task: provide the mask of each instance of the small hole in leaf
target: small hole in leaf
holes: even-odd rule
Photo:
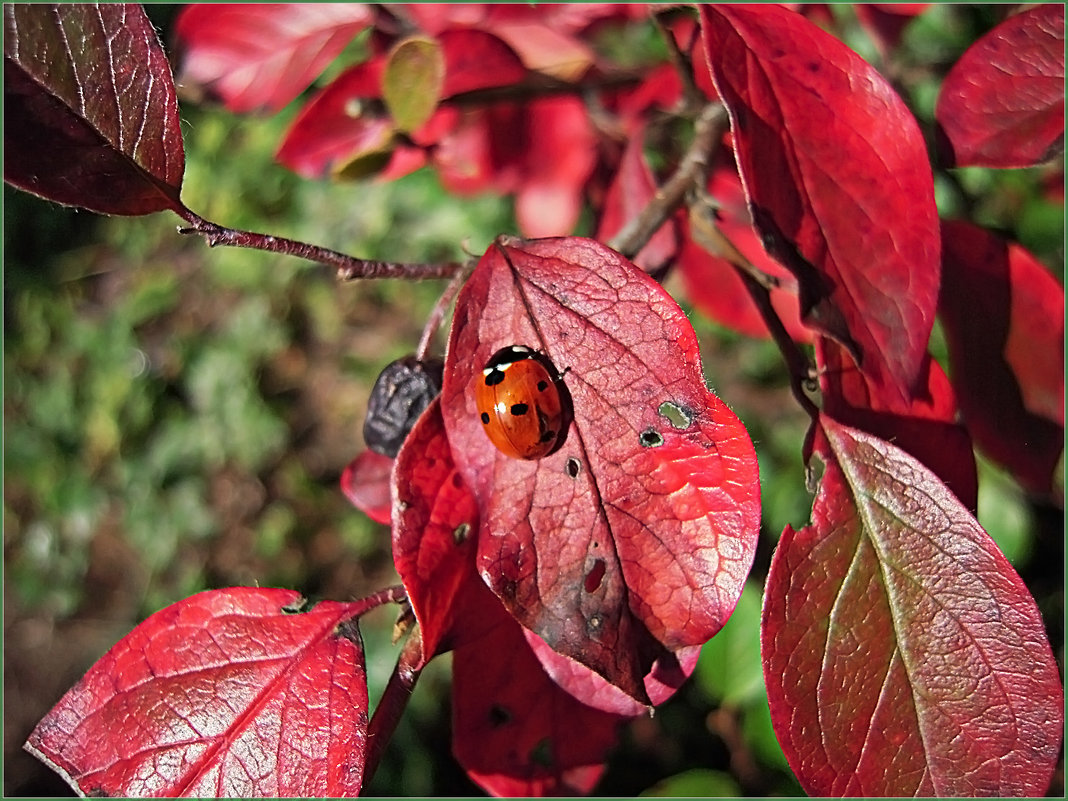
[[[454,542],[459,545],[466,541],[470,531],[470,524],[465,522],[461,524],[454,529],[453,536]]]
[[[279,610],[285,615],[293,614],[300,614],[307,611],[308,600],[303,597],[297,599],[293,602],[284,606]]]
[[[603,625],[603,617],[599,614],[593,614],[587,621],[587,628],[590,633],[598,633],[601,629]]]
[[[683,405],[670,401],[666,401],[659,406],[658,410],[659,414],[667,420],[675,429],[682,430],[688,429],[693,423],[695,415],[692,409]]]
[[[595,592],[600,586],[606,571],[605,561],[602,559],[597,559],[592,568],[586,575],[584,585],[586,592],[591,593]]]
[[[572,478],[576,478],[580,471],[581,465],[578,459],[572,457],[568,459],[565,465],[565,470],[568,476]]]
[[[649,428],[641,433],[639,438],[641,446],[648,448],[661,446],[665,442],[662,436],[655,428]]]
[[[490,725],[494,728],[498,728],[503,726],[510,722],[512,715],[508,709],[498,704],[493,704],[489,711],[489,719]]]

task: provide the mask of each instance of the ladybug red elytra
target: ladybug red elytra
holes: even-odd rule
[[[564,441],[569,420],[566,389],[562,383],[562,377],[545,357],[529,347],[514,344],[495,352],[476,379],[475,399],[483,429],[495,447],[508,457],[529,460],[539,459],[557,450]]]

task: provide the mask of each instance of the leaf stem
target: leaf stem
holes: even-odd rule
[[[430,263],[400,263],[361,259],[329,249],[282,237],[229,228],[205,219],[185,208],[181,216],[190,224],[188,228],[179,228],[179,234],[202,234],[211,248],[220,245],[255,249],[289,255],[336,268],[338,280],[387,278],[423,279],[452,277],[464,267],[460,262]]]
[[[406,640],[398,657],[398,661],[369,723],[367,747],[362,785],[365,789],[375,773],[410,698],[423,666],[422,644],[420,631],[417,627]]]
[[[814,366],[787,331],[771,301],[770,291],[783,283],[778,278],[759,269],[748,260],[719,228],[711,214],[706,213],[711,207],[707,198],[705,202],[694,202],[690,208],[690,231],[694,242],[713,255],[723,259],[732,265],[740,276],[788,367],[792,394],[813,421],[819,414],[819,410],[807,393],[806,387],[811,385],[814,375]]]
[[[725,107],[718,102],[705,105],[695,120],[695,130],[694,139],[675,172],[657,191],[652,200],[613,237],[605,244],[628,258],[633,258],[683,202],[690,191],[702,184],[712,157],[728,125],[728,120]]]

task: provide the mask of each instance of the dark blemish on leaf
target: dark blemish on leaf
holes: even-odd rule
[[[603,626],[604,621],[602,615],[598,614],[591,615],[587,622],[587,629],[589,633],[594,634],[599,633]]]
[[[470,524],[465,522],[461,524],[454,529],[453,536],[454,542],[459,545],[465,542],[469,534],[471,528]]]
[[[452,478],[452,483],[454,487],[458,489],[462,488],[463,484],[462,479],[459,474],[454,472]]]
[[[581,469],[581,465],[578,459],[572,457],[567,460],[565,464],[565,470],[568,476],[575,479],[579,474]]]
[[[658,447],[664,444],[664,440],[661,434],[655,428],[649,428],[641,433],[639,438],[641,446],[647,448],[654,447]]]
[[[605,561],[602,559],[596,559],[592,568],[586,575],[584,585],[586,592],[593,593],[600,587],[606,571]]]
[[[659,414],[663,417],[676,429],[681,430],[685,430],[691,427],[694,421],[695,413],[691,408],[682,404],[671,401],[665,401],[659,406],[658,410]]]
[[[494,728],[499,728],[507,724],[511,721],[512,717],[510,710],[503,706],[498,704],[493,704],[489,711],[489,719],[490,725]]]
[[[550,738],[543,738],[530,750],[530,760],[532,764],[552,769],[554,763]]]
[[[101,786],[93,786],[86,793],[86,797],[91,798],[107,798],[111,797]]]

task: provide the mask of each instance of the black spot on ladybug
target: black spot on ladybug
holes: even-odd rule
[[[664,444],[664,440],[661,434],[653,428],[649,428],[642,432],[639,437],[640,444],[644,447],[649,448],[654,447],[658,447]]]
[[[485,385],[489,387],[495,386],[504,381],[505,374],[502,370],[494,369],[485,374]]]
[[[556,439],[557,433],[552,430],[545,430],[540,437],[539,441],[543,443],[547,443]]]
[[[512,405],[510,408],[510,413],[514,416],[523,416],[527,414],[530,408],[528,404],[524,403],[518,403]]]
[[[490,421],[490,417],[488,413],[482,412],[480,415],[480,419],[483,424],[488,425]]]
[[[547,389],[549,385],[546,381],[542,380],[537,383],[537,392],[543,392]]]

